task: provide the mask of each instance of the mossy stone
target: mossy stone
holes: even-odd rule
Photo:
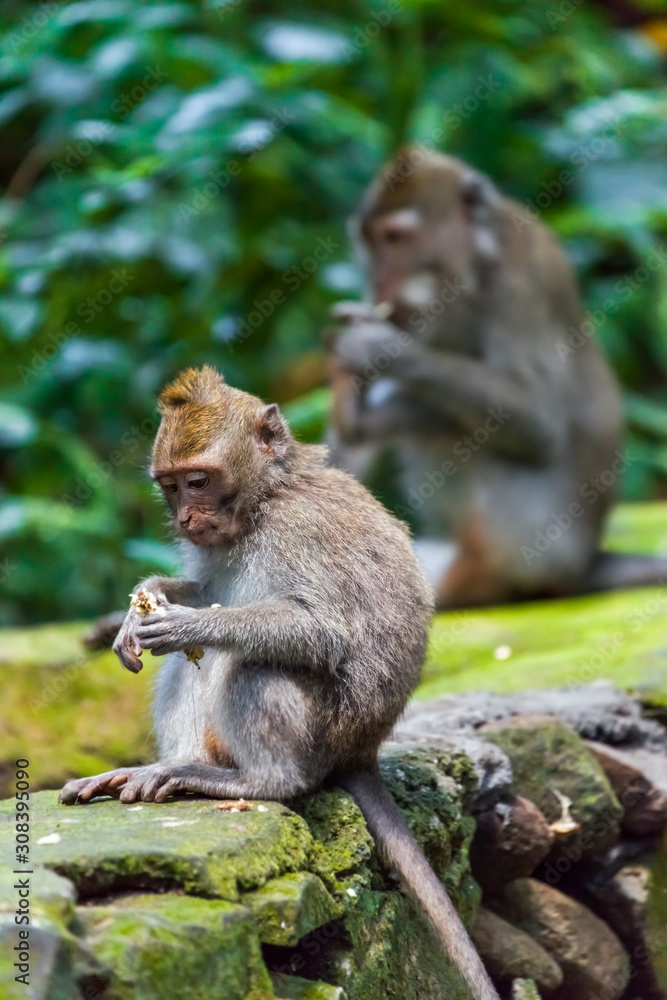
[[[260,939],[263,943],[278,945],[293,945],[310,932],[342,915],[342,907],[334,901],[321,880],[314,874],[307,872],[298,872],[284,875],[270,881],[258,891],[243,894],[243,903],[250,907],[255,917]]]
[[[179,887],[192,894],[238,900],[239,891],[258,888],[277,875],[306,868],[312,840],[304,820],[279,803],[267,803],[263,812],[254,807],[247,812],[231,813],[220,811],[213,800],[178,800],[162,806],[151,802],[132,807],[111,799],[98,799],[85,806],[61,806],[55,793],[43,792],[31,797],[32,859],[72,880],[81,896],[93,896],[130,887],[135,890]],[[0,831],[3,835],[0,861],[11,864],[13,805],[11,801],[0,803]],[[60,838],[58,843],[38,844],[39,839],[55,834]]]
[[[72,883],[45,868],[30,866],[18,874],[7,864],[0,867],[0,997],[4,1000],[23,1000],[30,995],[45,1000],[69,1000],[78,994],[77,982],[81,974],[94,972],[95,966],[82,942],[75,934],[75,888]],[[29,966],[29,988],[15,978],[24,974],[21,964]],[[22,923],[16,924],[17,909],[21,909],[19,891],[30,907],[18,916]],[[27,947],[27,964],[20,949]]]
[[[486,725],[481,731],[485,738],[499,746],[510,758],[514,774],[513,791],[535,803],[549,822],[553,823],[562,817],[562,808],[557,792],[571,800],[571,817],[581,828],[566,836],[558,835],[551,852],[551,856],[560,855],[565,841],[569,848],[576,843],[584,853],[594,853],[604,849],[617,838],[622,809],[602,768],[579,736],[571,729],[548,718],[513,717],[507,720]]]
[[[469,872],[469,850],[475,830],[475,820],[464,812],[465,801],[477,785],[477,778],[470,761],[465,755],[440,748],[394,744],[387,748],[380,758],[380,768],[384,780],[404,815],[416,839],[437,875],[446,887],[461,917],[468,926],[474,918],[482,894]]]
[[[299,801],[295,806],[307,823],[314,841],[311,851],[309,869],[319,877],[338,903],[345,904],[351,898],[350,893],[356,894],[371,883],[369,863],[373,855],[374,845],[358,806],[348,794],[336,789],[320,791]]]
[[[79,914],[89,947],[103,969],[102,977],[107,979],[105,996],[110,1000],[181,1000],[185,996],[194,1000],[208,1000],[215,995],[230,1000],[270,1000],[273,996],[273,988],[264,964],[252,914],[247,908],[221,900],[212,901],[168,894],[163,896],[128,896],[108,906],[81,907]]]
[[[296,976],[287,975],[280,973],[274,973],[272,978],[276,1000],[346,1000],[346,996],[342,988],[321,982],[315,982]]]
[[[444,955],[428,924],[418,915],[411,903],[400,891],[371,890],[361,890],[348,911],[345,921],[319,929],[292,948],[269,950],[267,958],[273,971],[287,972],[333,984],[343,989],[348,1000],[385,1000],[388,996],[408,1000],[469,1000],[469,992]]]

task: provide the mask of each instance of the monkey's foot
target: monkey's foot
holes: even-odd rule
[[[184,764],[156,764],[143,767],[123,768],[92,777],[72,780],[65,785],[60,794],[59,801],[65,804],[85,803],[95,796],[113,796],[125,803],[137,801],[164,802],[169,796],[181,793],[193,793],[216,799],[237,798],[287,800],[305,792],[314,785],[277,775],[270,783],[252,781],[236,769],[219,767],[195,762]]]
[[[169,780],[177,769],[172,766],[156,764],[140,767],[122,768],[91,777],[71,780],[64,786],[59,795],[59,801],[64,804],[86,803],[96,796],[108,796],[117,797],[123,802],[133,802],[138,799],[146,801],[154,801],[158,790],[163,783]]]

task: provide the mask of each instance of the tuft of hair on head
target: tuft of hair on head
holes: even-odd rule
[[[174,462],[196,457],[205,451],[219,434],[229,405],[229,399],[237,392],[226,384],[223,376],[209,365],[200,369],[190,368],[184,370],[168,385],[163,389],[158,398],[158,407],[162,418],[153,449],[152,468],[167,468]]]
[[[175,380],[163,389],[158,398],[158,408],[162,412],[172,409],[178,409],[187,405],[204,406],[217,402],[227,387],[223,375],[211,366],[205,366],[200,369],[188,368],[179,373]]]

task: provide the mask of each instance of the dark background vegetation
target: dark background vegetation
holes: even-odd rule
[[[587,308],[593,311],[593,325],[624,386],[633,459],[624,487],[629,500],[665,496],[667,481],[667,240],[667,91],[665,87],[666,22],[658,19],[661,0],[633,5],[509,0],[445,3],[440,0],[345,0],[289,5],[275,2],[141,3],[134,0],[22,3],[4,2],[0,60],[0,177],[5,193],[0,209],[0,324],[1,366],[0,623],[90,616],[118,605],[143,572],[174,568],[161,511],[142,472],[155,423],[154,392],[184,364],[216,363],[232,383],[283,404],[298,435],[314,440],[322,434],[328,401],[320,338],[331,302],[361,294],[358,271],[346,239],[344,220],[374,171],[399,144],[412,140],[459,155],[489,173],[505,191],[533,206],[563,239],[580,276]]]

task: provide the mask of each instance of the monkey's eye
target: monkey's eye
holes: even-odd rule
[[[383,232],[383,242],[391,244],[395,244],[404,240],[409,235],[405,230],[396,228],[397,229],[388,229]]]
[[[201,476],[188,480],[187,483],[188,487],[194,489],[198,490],[203,489],[207,486],[209,482],[209,478],[205,476]]]
[[[463,184],[461,192],[461,197],[463,204],[466,208],[473,209],[480,207],[485,202],[485,191],[483,182],[480,178],[474,177],[467,177]]]
[[[176,482],[170,482],[164,483],[164,482],[160,484],[162,489],[166,492],[170,492],[173,493],[177,492],[178,487]]]

